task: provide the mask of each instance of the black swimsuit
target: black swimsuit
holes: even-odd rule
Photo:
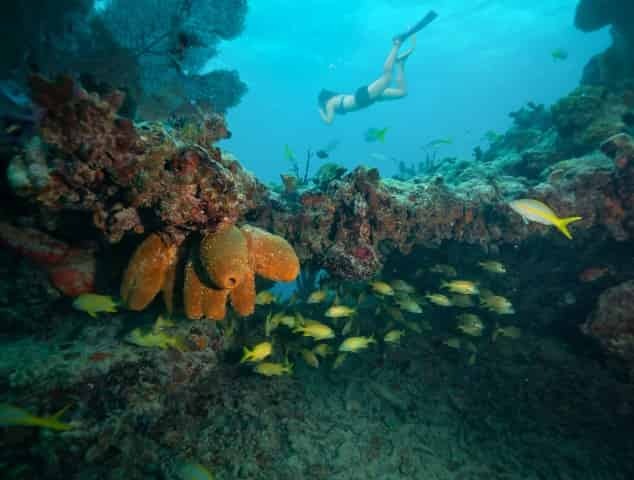
[[[345,109],[344,104],[345,95],[341,95],[341,98],[339,102],[335,108],[334,109],[335,113],[342,115],[344,115],[347,113]]]

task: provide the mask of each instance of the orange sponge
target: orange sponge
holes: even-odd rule
[[[176,246],[166,244],[158,234],[150,234],[137,248],[130,261],[124,274],[120,292],[123,301],[130,310],[141,311],[148,306],[163,286],[166,273],[171,265],[175,263],[177,250]]]
[[[222,320],[226,313],[226,301],[230,290],[226,289],[217,290],[204,285],[196,272],[192,259],[190,257],[185,266],[185,281],[183,294],[185,314],[189,319],[199,319],[203,317],[215,320]]]
[[[200,245],[200,260],[211,282],[220,289],[229,289],[236,288],[243,280],[246,275],[251,269],[246,238],[236,226],[229,226],[219,231],[205,235]]]
[[[299,260],[292,246],[282,237],[275,235],[253,226],[246,225],[241,228],[247,239],[249,251],[256,273],[264,277],[274,281],[281,281],[286,282],[294,280],[299,275],[300,267]]]

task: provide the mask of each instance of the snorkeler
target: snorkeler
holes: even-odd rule
[[[383,66],[383,74],[369,85],[358,88],[354,94],[342,94],[322,89],[318,96],[319,114],[323,121],[328,124],[332,123],[335,114],[341,115],[368,107],[378,101],[395,100],[407,96],[407,88],[405,76],[405,62],[415,49],[416,43],[415,34],[434,20],[438,14],[431,10],[427,15],[407,31],[394,37],[393,45]],[[412,46],[402,54],[398,55],[399,48],[408,37],[412,37]],[[392,72],[396,65],[396,87],[389,87],[392,80]]]

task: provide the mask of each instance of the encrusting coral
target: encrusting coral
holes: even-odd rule
[[[192,242],[184,267],[183,303],[186,316],[191,319],[207,318],[215,320],[224,319],[226,312],[226,302],[228,298],[238,314],[245,316],[252,314],[255,306],[255,274],[276,281],[293,281],[299,273],[299,261],[293,249],[287,241],[258,228],[246,225],[241,228],[232,225],[204,235],[200,242]],[[179,262],[178,246],[167,244],[158,234],[151,234],[136,250],[127,267],[121,286],[121,296],[130,310],[143,310],[161,290],[168,310],[173,311],[173,295]]]

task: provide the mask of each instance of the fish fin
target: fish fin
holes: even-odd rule
[[[250,352],[247,347],[243,347],[243,356],[239,363],[243,363],[249,358],[250,354]]]
[[[91,316],[91,317],[96,319],[97,317],[98,319],[96,312],[92,311],[86,311],[87,314]]]
[[[72,403],[70,403],[57,412],[50,416],[39,419],[35,424],[36,425],[54,430],[64,431],[73,429],[73,426],[67,423],[61,422],[60,419],[63,415],[72,405]]]
[[[575,217],[570,217],[559,219],[555,223],[554,221],[554,226],[560,230],[569,240],[572,240],[572,236],[568,230],[567,225],[574,222],[582,220],[582,217],[574,216]]]
[[[529,220],[524,216],[521,216],[522,219],[525,225],[528,225],[529,224]]]

